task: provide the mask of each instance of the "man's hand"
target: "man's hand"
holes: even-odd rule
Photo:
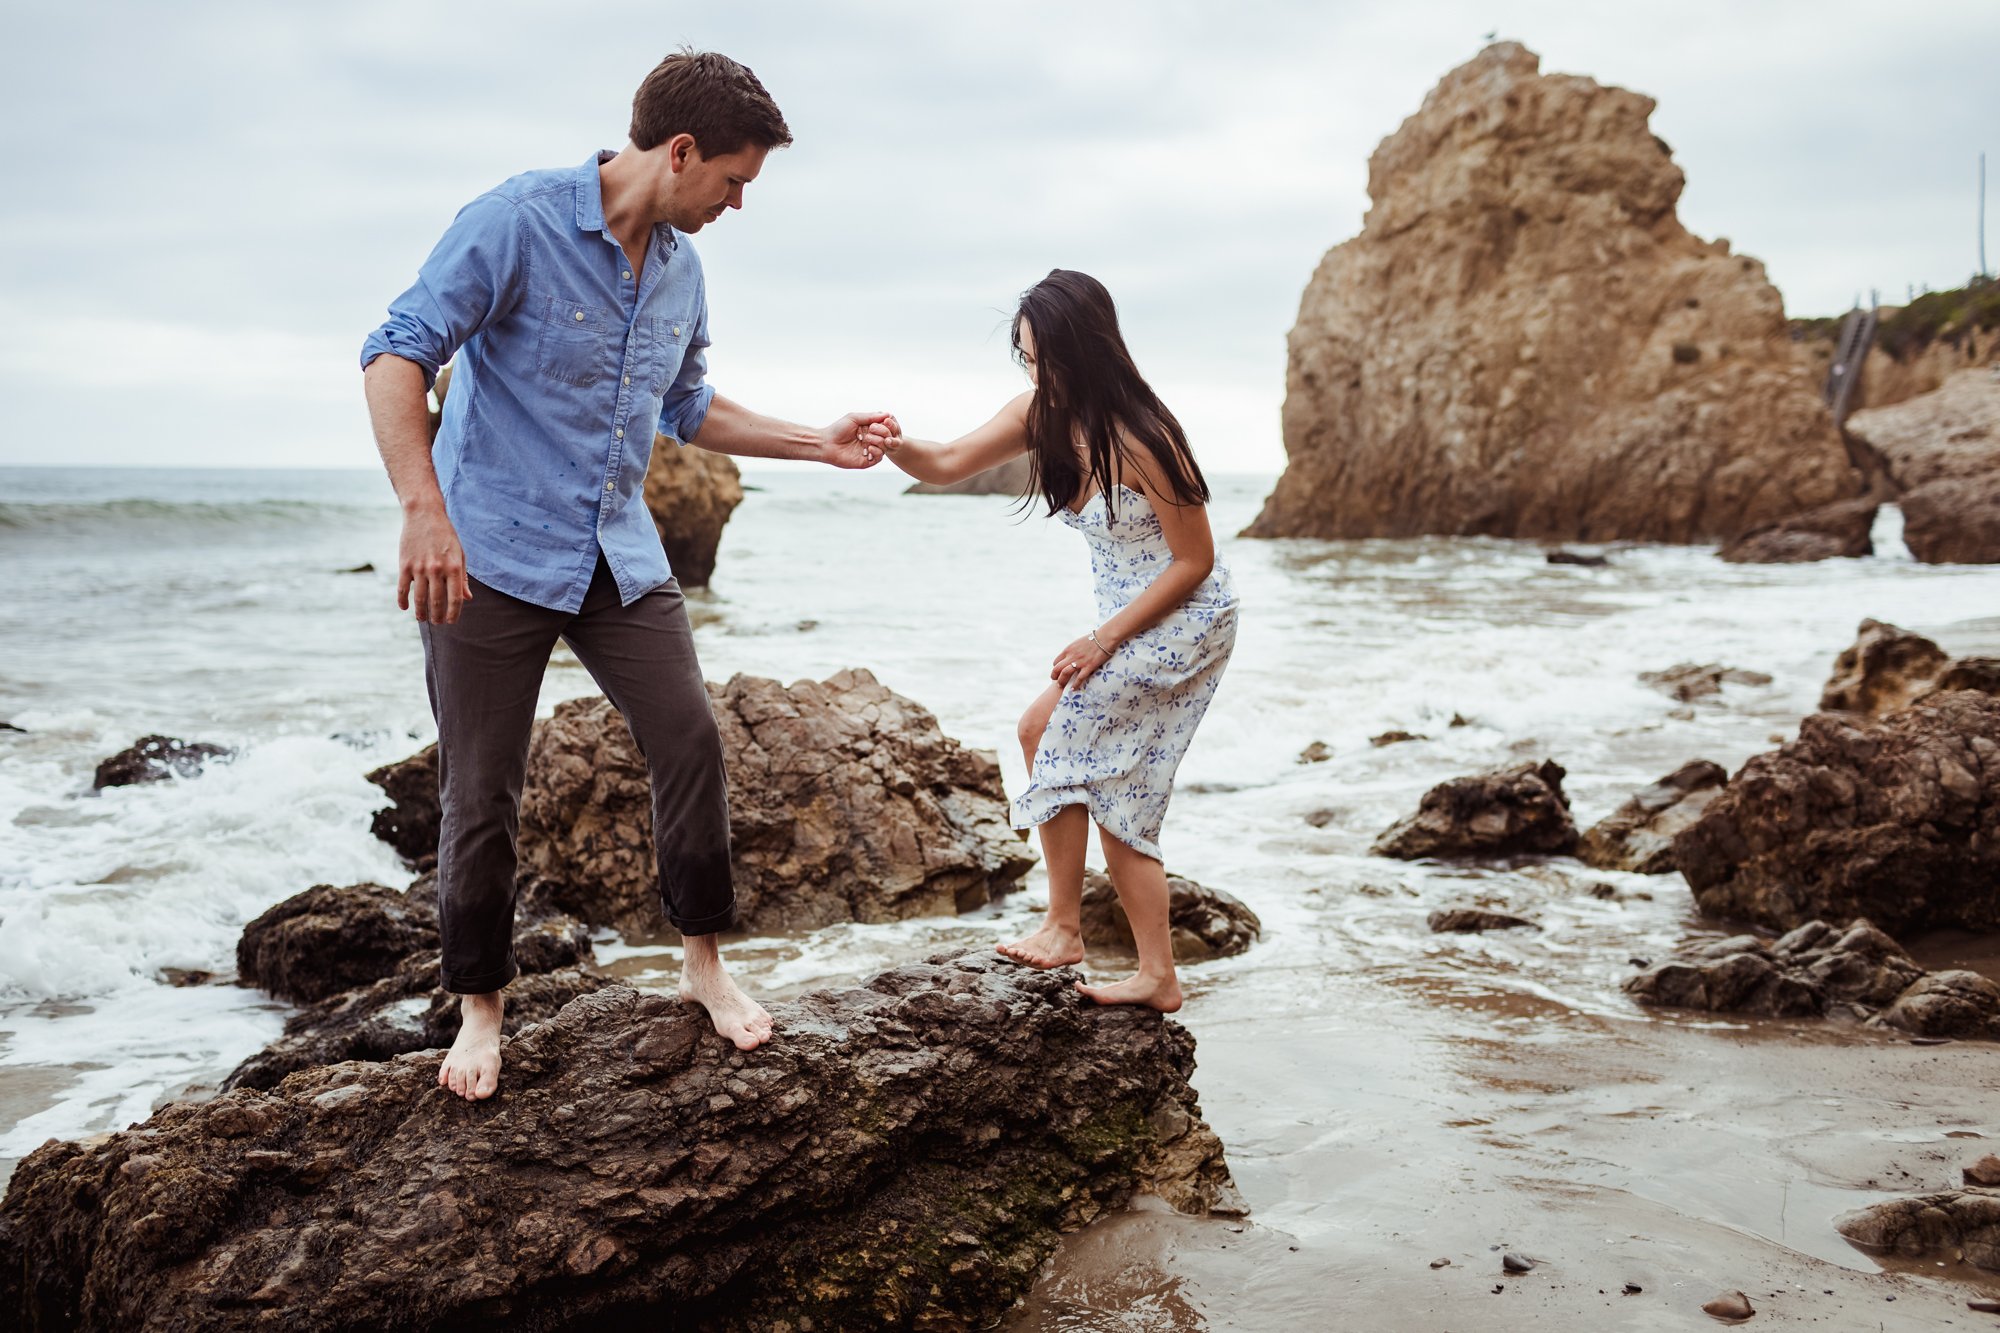
[[[865,469],[873,466],[885,456],[890,444],[900,433],[892,414],[880,412],[851,412],[821,432],[821,459],[833,466],[848,469]]]
[[[451,625],[459,618],[462,602],[472,599],[461,543],[441,504],[406,510],[399,548],[398,607],[407,611],[413,607],[416,621]]]

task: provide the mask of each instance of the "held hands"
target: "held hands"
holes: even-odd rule
[[[833,466],[848,469],[865,469],[873,466],[893,450],[894,443],[899,442],[900,428],[891,414],[879,412],[851,412],[820,432],[822,460]]]
[[[451,625],[458,620],[462,604],[472,598],[461,544],[442,506],[407,510],[399,544],[398,609],[413,609],[416,621]]]
[[[1064,648],[1055,658],[1051,673],[1051,679],[1062,683],[1066,689],[1080,688],[1089,677],[1110,658],[1114,647],[1099,643],[1095,630]]]

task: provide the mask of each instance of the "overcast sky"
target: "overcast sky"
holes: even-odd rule
[[[1277,470],[1285,335],[1319,255],[1360,228],[1369,151],[1491,33],[1527,43],[1550,71],[1579,73],[1655,96],[1654,126],[1687,174],[1682,221],[1764,260],[1794,314],[1836,313],[1867,287],[1959,286],[1975,268],[1975,154],[2000,155],[2000,5],[1990,0],[1688,0],[1672,5],[1380,0],[1207,3],[807,4],[224,3],[10,4],[0,63],[0,331],[0,464],[364,466],[374,463],[355,352],[461,203],[524,168],[571,165],[623,141],[632,89],[659,57],[683,42],[724,51],[753,66],[788,116],[798,143],[772,158],[746,206],[700,234],[711,299],[711,382],[753,407],[817,423],[851,407],[890,407],[922,436],[967,430],[1020,388],[1003,332],[1013,297],[1055,265],[1092,271],[1113,290],[1141,366],[1180,415],[1210,470]],[[1999,218],[1989,224],[1989,264],[2000,266]]]

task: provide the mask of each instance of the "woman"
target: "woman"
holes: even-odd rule
[[[1078,987],[1098,1004],[1134,1003],[1173,1013],[1183,1003],[1170,944],[1167,885],[1157,838],[1176,769],[1216,688],[1233,645],[1237,610],[1227,571],[1217,559],[1205,507],[1210,493],[1177,421],[1141,377],[1122,338],[1109,292],[1086,274],[1057,269],[1023,296],[1012,325],[1015,354],[1035,385],[980,428],[948,444],[905,439],[893,418],[885,448],[892,461],[918,480],[949,484],[1026,453],[1032,459],[1030,491],[1089,542],[1100,623],[1055,655],[1049,688],[1024,713],[1018,731],[1031,782],[1015,803],[1015,825],[1039,826],[1050,883],[1048,914],[1040,929],[1000,951],[1024,963],[1047,969],[1083,960],[1080,908],[1089,824],[1095,821],[1112,881],[1132,927],[1140,959],[1137,975],[1112,985]]]

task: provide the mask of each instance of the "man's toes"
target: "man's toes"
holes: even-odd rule
[[[497,1087],[499,1069],[495,1066],[480,1070],[472,1095],[474,1099],[483,1099],[492,1096]]]

